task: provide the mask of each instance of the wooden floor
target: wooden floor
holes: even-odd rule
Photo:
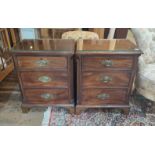
[[[4,80],[0,82],[0,102],[6,101],[8,99],[11,94],[18,95],[20,94],[20,91],[18,83],[17,76],[15,72],[16,71],[14,71],[10,73]]]
[[[12,126],[16,125],[17,126],[26,125],[30,126],[29,125],[33,126],[34,125],[41,125],[42,120],[43,118],[43,114],[45,110],[45,109],[32,108],[29,113],[26,114],[22,113],[21,108],[22,101],[21,99],[21,95],[18,83],[17,77],[15,72],[13,72],[6,77],[1,83],[0,81],[0,126],[4,126],[2,125],[8,126],[12,125]]]
[[[10,73],[4,80],[0,82],[0,91],[5,90],[3,91],[8,90],[6,91],[10,90],[14,90],[19,91],[18,83],[17,76],[15,71],[14,71]]]

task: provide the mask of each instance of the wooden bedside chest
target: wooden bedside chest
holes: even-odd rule
[[[24,113],[31,107],[38,106],[58,106],[65,107],[72,111],[74,108],[74,100],[73,77],[73,57],[75,48],[75,44],[73,40],[53,40],[46,39],[42,40],[25,40],[20,43],[13,49],[12,48],[14,61],[19,80],[22,94],[23,96],[23,102],[22,107]]]
[[[127,40],[80,40],[77,45],[76,57],[77,65],[77,100],[76,111],[80,111],[87,108],[122,108],[126,112],[128,112],[129,106],[129,97],[130,97],[133,84],[136,75],[137,69],[138,56],[140,56],[141,52],[140,50],[136,49],[136,45]]]

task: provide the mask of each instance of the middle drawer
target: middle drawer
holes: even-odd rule
[[[22,80],[23,87],[26,88],[39,88],[43,87],[48,88],[68,88],[68,77],[66,72],[48,72],[44,71],[42,72],[20,72],[19,74]]]
[[[97,88],[102,87],[100,88],[109,87],[128,87],[131,75],[131,71],[111,71],[97,72],[93,72],[89,71],[91,72],[83,72],[82,75],[82,83],[83,87],[87,88],[88,86],[88,88],[95,87]]]

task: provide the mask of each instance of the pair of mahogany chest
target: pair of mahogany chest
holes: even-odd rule
[[[141,53],[134,44],[127,40],[79,40],[77,43],[72,40],[66,40],[58,39],[54,40],[46,39],[40,40],[24,40],[18,44],[12,49],[14,61],[22,93],[23,102],[22,107],[24,113],[30,108],[36,106],[53,106],[64,107],[73,112],[82,110],[88,108],[121,108],[125,110],[129,110],[129,100],[137,70],[138,57]]]

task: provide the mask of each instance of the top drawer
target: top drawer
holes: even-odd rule
[[[83,57],[82,60],[82,66],[83,70],[102,70],[107,68],[111,68],[126,69],[131,69],[133,65],[133,58],[131,57],[116,57],[118,56],[112,57],[114,56],[108,57],[101,56],[99,57],[93,57],[87,56],[89,57]]]
[[[40,56],[42,57],[34,56],[18,56],[17,59],[17,63],[19,68],[28,69],[35,69],[33,68],[42,69],[60,69],[67,70],[67,59],[64,57],[52,57]]]

